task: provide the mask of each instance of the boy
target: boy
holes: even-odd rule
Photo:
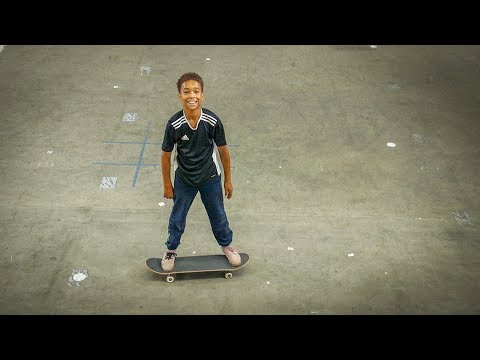
[[[191,72],[182,75],[177,82],[178,97],[184,109],[172,116],[166,125],[162,148],[161,163],[165,198],[170,199],[174,202],[168,225],[167,249],[161,263],[164,271],[173,271],[177,248],[186,225],[186,216],[195,197],[199,191],[209,218],[213,234],[231,265],[236,266],[241,265],[241,259],[238,253],[231,245],[233,233],[229,226],[224,206],[221,182],[221,171],[214,149],[215,144],[218,150],[224,171],[224,189],[225,195],[229,200],[232,196],[233,186],[231,181],[230,158],[223,126],[218,116],[209,110],[201,107],[204,99],[202,77],[195,73]],[[171,154],[176,144],[176,161],[178,166],[175,171],[173,187],[170,174],[171,168]]]

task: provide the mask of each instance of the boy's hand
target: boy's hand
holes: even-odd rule
[[[229,200],[232,197],[233,193],[233,186],[231,182],[232,181],[225,181],[224,183],[225,195]]]
[[[173,199],[174,192],[173,187],[164,187],[164,198],[171,199]]]

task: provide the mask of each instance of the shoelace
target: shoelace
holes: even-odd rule
[[[172,256],[177,256],[177,254],[175,253],[167,253],[165,257],[166,260],[171,260],[172,258]]]
[[[225,250],[227,250],[233,253],[236,253],[235,248],[234,250],[231,246],[227,246],[226,248],[225,246]]]

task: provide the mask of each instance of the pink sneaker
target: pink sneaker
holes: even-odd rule
[[[241,263],[241,258],[238,252],[231,246],[225,246],[227,247],[222,247],[223,251],[229,262],[231,266],[239,266]]]

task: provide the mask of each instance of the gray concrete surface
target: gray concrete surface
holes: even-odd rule
[[[480,46],[471,46],[291,46],[197,46],[6,46],[0,55],[0,183],[0,314],[243,314],[268,315],[377,314],[480,314],[479,182]],[[225,124],[231,154],[234,196],[225,202],[237,249],[251,255],[250,263],[228,280],[217,274],[178,276],[173,284],[145,269],[145,258],[163,254],[171,201],[163,199],[160,163],[160,146],[166,121],[179,107],[175,81],[186,71],[197,71],[205,80],[205,106],[218,114]],[[201,202],[197,197],[189,215],[179,255],[220,253]],[[114,187],[101,187],[105,177],[117,178]],[[124,121],[125,113],[137,114],[135,121]],[[83,279],[72,280],[76,271],[89,276]]]

